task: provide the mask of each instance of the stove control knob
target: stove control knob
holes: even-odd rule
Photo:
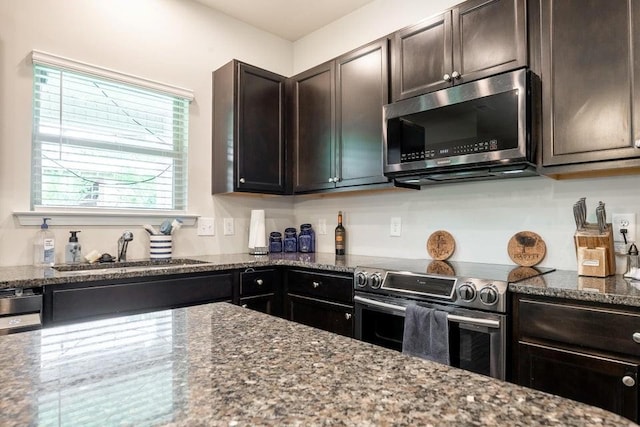
[[[355,276],[355,280],[356,286],[361,288],[366,286],[367,282],[367,274],[364,272],[361,271],[357,272]]]
[[[469,302],[474,300],[476,295],[475,285],[471,282],[464,282],[458,289],[458,294],[460,298],[464,301]]]
[[[380,273],[374,273],[370,278],[370,287],[373,289],[378,289],[380,288],[382,284],[382,280],[381,275]]]
[[[498,291],[493,285],[489,285],[480,290],[479,297],[483,304],[487,305],[491,305],[495,304],[498,300]]]

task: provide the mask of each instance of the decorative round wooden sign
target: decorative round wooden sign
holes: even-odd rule
[[[427,267],[426,273],[431,274],[436,274],[448,276],[455,276],[455,270],[452,265],[445,261],[437,260],[433,260]]]
[[[452,255],[455,250],[455,241],[452,235],[446,231],[442,230],[438,230],[431,234],[428,239],[426,246],[428,254],[435,260],[446,260]]]
[[[536,265],[542,261],[546,254],[546,245],[543,239],[536,233],[529,231],[521,231],[512,236],[508,243],[507,252],[512,261],[518,265],[528,267]]]

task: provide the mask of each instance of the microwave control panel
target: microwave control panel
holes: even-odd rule
[[[485,152],[495,151],[499,149],[498,140],[496,139],[487,140],[479,142],[460,145],[444,148],[407,152],[403,152],[401,155],[401,163],[408,162],[431,159],[480,153]]]

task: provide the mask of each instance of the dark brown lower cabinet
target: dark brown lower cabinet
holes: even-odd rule
[[[286,299],[288,316],[289,320],[342,335],[353,337],[353,306],[325,301],[315,298],[289,294]]]
[[[282,287],[280,271],[278,269],[270,268],[259,269],[249,268],[240,273],[239,304],[243,307],[277,316],[282,316]]]
[[[639,421],[639,396],[638,388],[640,360],[640,310],[633,307],[527,295],[513,294],[513,378],[515,383],[599,407],[621,415],[635,422]]]
[[[353,278],[351,274],[333,273],[303,269],[287,269],[285,273],[285,315],[287,319],[321,329],[347,336],[352,337],[354,332]]]
[[[157,277],[86,282],[44,286],[43,323],[45,327],[118,316],[187,306],[220,301],[232,301],[233,273],[173,275]]]
[[[519,348],[518,376],[520,385],[526,386],[599,407],[624,416],[634,421],[638,421],[638,388],[635,384],[638,377],[638,364],[619,360],[600,357],[543,345],[520,343]],[[624,381],[634,386],[626,385]]]
[[[261,295],[248,297],[240,299],[240,304],[242,307],[262,312],[268,314],[273,315],[280,316],[280,311],[278,307],[278,302],[277,298],[275,294],[267,294],[265,295]]]

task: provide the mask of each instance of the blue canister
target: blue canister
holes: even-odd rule
[[[271,232],[269,238],[269,252],[274,253],[278,253],[282,252],[283,247],[282,242],[282,234],[279,232]]]
[[[315,252],[315,233],[312,228],[311,224],[302,224],[300,227],[300,233],[298,237],[298,252],[309,253]]]
[[[297,252],[297,233],[296,228],[290,227],[285,229],[284,234],[284,239],[283,244],[284,248],[284,252]]]

